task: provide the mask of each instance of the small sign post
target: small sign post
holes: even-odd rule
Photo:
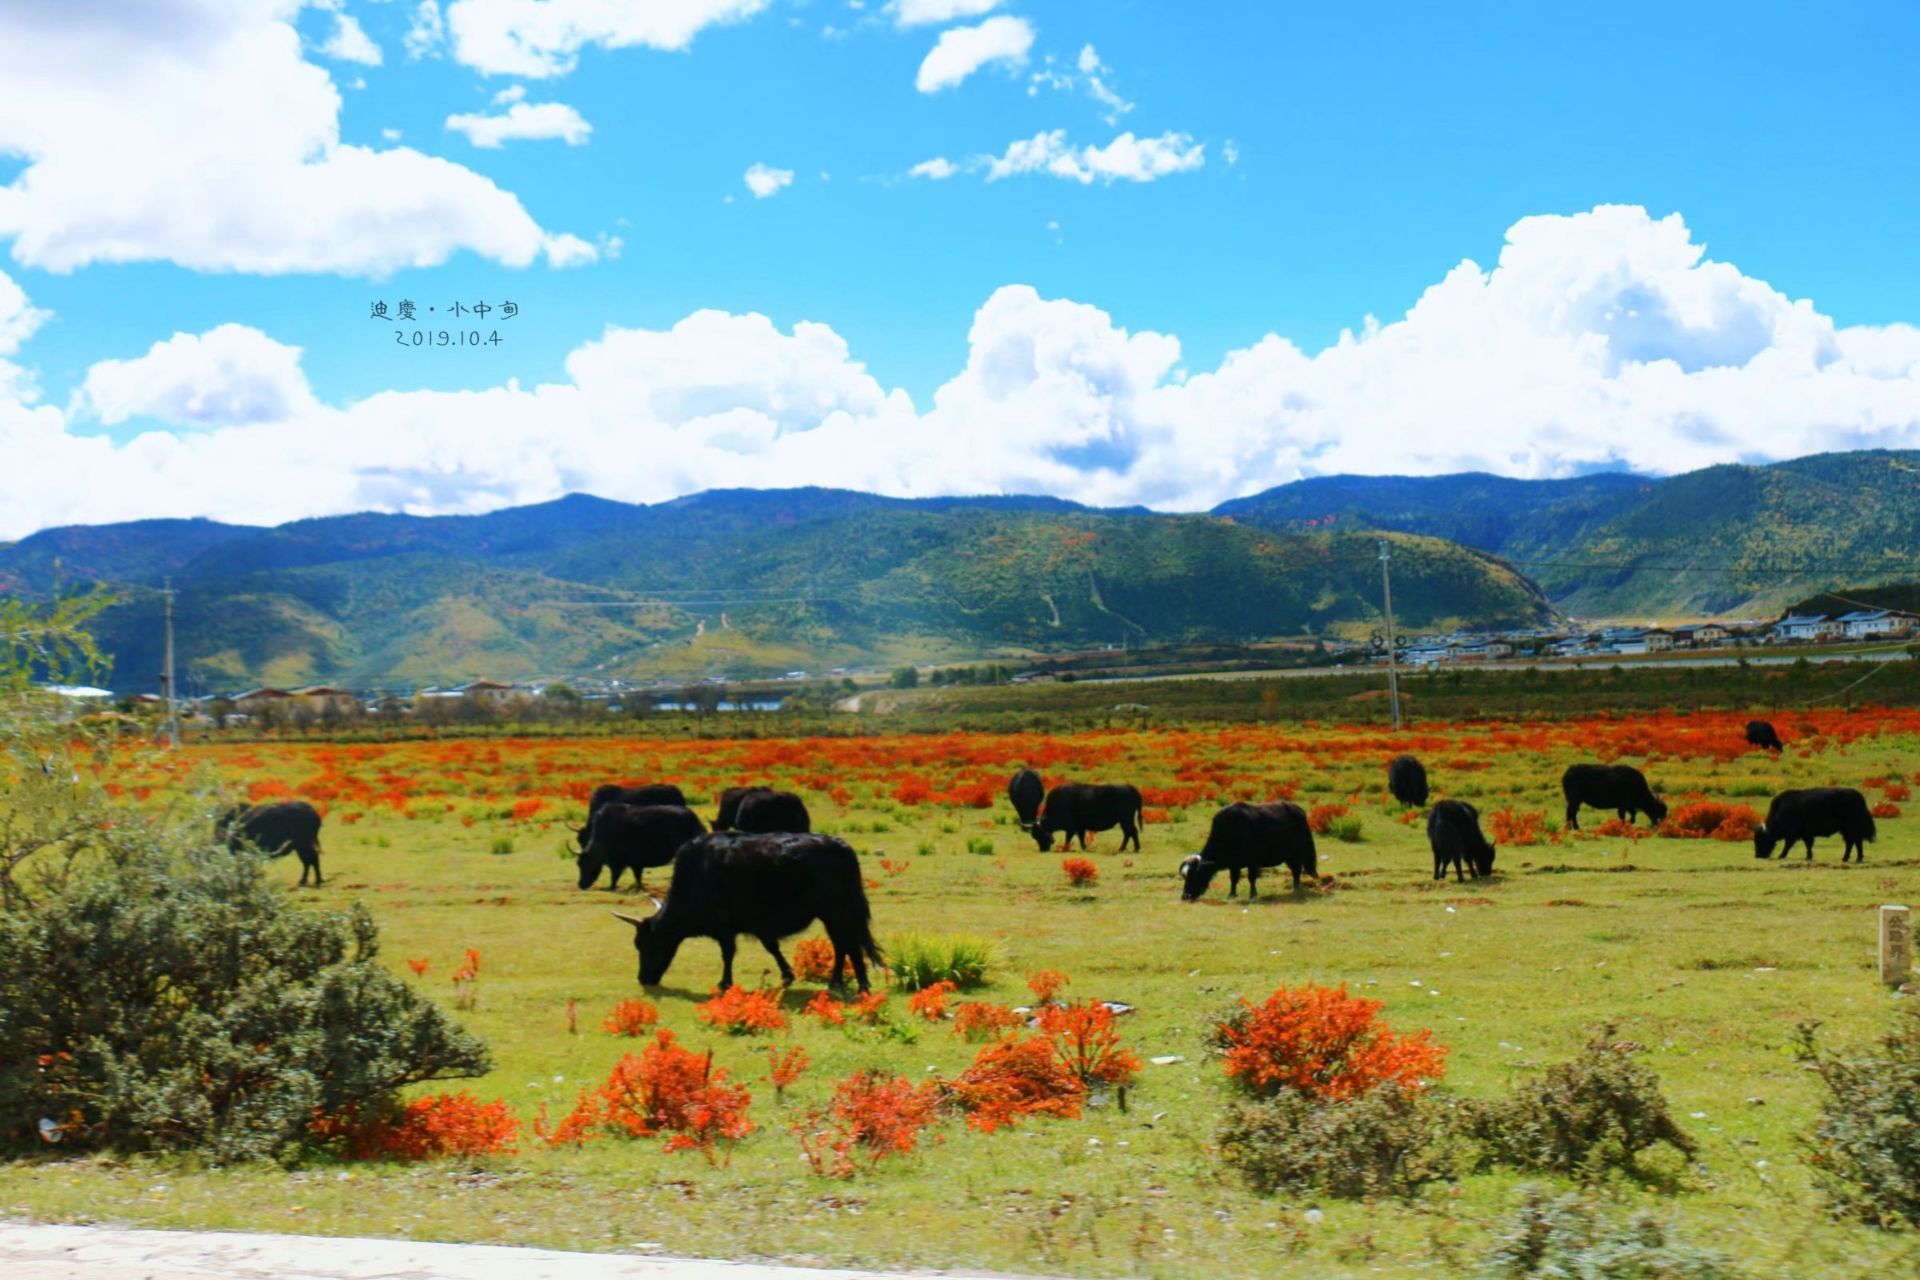
[[[1912,970],[1913,954],[1913,942],[1910,910],[1907,906],[1887,904],[1879,907],[1879,970],[1881,981],[1889,986],[1897,986],[1907,981]]]

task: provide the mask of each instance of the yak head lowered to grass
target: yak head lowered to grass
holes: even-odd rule
[[[659,899],[649,897],[656,913],[647,917],[638,917],[619,912],[612,912],[616,917],[634,927],[634,945],[639,957],[638,978],[640,985],[650,987],[659,985],[675,957],[682,938],[657,928],[662,904]]]

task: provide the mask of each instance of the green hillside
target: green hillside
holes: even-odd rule
[[[1047,499],[903,501],[817,490],[704,494],[647,508],[582,497],[478,517],[355,516],[236,531],[170,569],[179,587],[177,640],[184,691],[227,689],[256,681],[402,686],[473,678],[754,676],[792,670],[1066,650],[1102,645],[1234,642],[1370,628],[1377,618],[1379,580],[1373,535],[1263,530],[1218,517],[1094,511]],[[1530,624],[1548,616],[1547,604],[1526,578],[1491,557],[1436,538],[1396,534],[1396,611],[1407,627]],[[159,598],[138,591],[103,617],[100,638],[115,658],[116,685],[149,688],[160,661]],[[35,563],[37,535],[0,552],[0,574]],[[85,530],[58,530],[62,547],[86,549]],[[101,544],[122,546],[124,535],[107,526]]]

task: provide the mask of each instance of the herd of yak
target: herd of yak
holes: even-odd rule
[[[867,961],[880,962],[857,855],[844,840],[811,832],[810,816],[800,796],[766,787],[736,787],[723,791],[711,832],[672,783],[630,787],[607,783],[592,792],[585,822],[578,830],[578,888],[591,889],[606,870],[611,890],[629,870],[638,884],[646,867],[675,866],[666,899],[646,918],[614,913],[634,928],[641,984],[660,984],[682,941],[705,936],[718,942],[723,962],[722,987],[730,986],[737,935],[757,937],[789,983],[794,975],[778,944],[819,920],[835,949],[834,979],[850,964],[861,992],[868,991]],[[1198,900],[1224,869],[1234,898],[1243,873],[1253,898],[1261,871],[1285,867],[1297,892],[1303,875],[1318,878],[1314,836],[1305,809],[1291,801],[1229,804],[1214,816],[1204,847],[1179,865],[1183,901]],[[1120,828],[1123,848],[1140,849],[1141,793],[1131,785],[1068,783],[1047,791],[1038,773],[1024,767],[1009,781],[1008,794],[1021,826],[1044,853],[1061,833],[1086,849],[1088,834]],[[1784,856],[1802,841],[1811,860],[1815,838],[1838,835],[1844,840],[1843,861],[1864,860],[1864,846],[1877,832],[1863,793],[1850,787],[1782,791],[1755,832],[1755,857]],[[276,856],[295,852],[303,865],[300,883],[320,885],[320,814],[304,800],[230,808],[216,822],[215,839],[237,848],[246,843]],[[1579,809],[1589,807],[1657,825],[1668,813],[1640,771],[1627,765],[1574,764],[1562,776],[1567,828],[1577,830]],[[1484,837],[1474,805],[1442,798],[1426,813],[1436,881],[1451,869],[1459,881],[1492,874],[1496,848]],[[1426,807],[1430,787],[1421,762],[1404,754],[1388,765],[1388,790],[1403,806]],[[1755,720],[1746,727],[1748,744],[1778,752],[1783,747],[1771,724]]]

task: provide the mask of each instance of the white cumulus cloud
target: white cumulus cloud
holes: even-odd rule
[[[792,184],[795,175],[793,170],[772,168],[762,163],[756,162],[745,171],[743,178],[745,184],[757,200],[774,196],[782,189]]]
[[[997,8],[1000,0],[892,0],[885,10],[891,14],[896,25],[903,28],[944,23],[958,19],[975,17]]]
[[[560,139],[571,147],[586,144],[593,127],[570,105],[554,102],[532,104],[516,100],[505,113],[494,115],[473,113],[450,115],[445,122],[446,129],[464,134],[474,146],[485,148],[500,148],[505,141]]]
[[[925,178],[932,180],[943,180],[951,177],[960,172],[959,166],[944,157],[935,157],[910,167],[909,176]]]
[[[1085,184],[1122,180],[1143,183],[1173,174],[1195,170],[1204,165],[1204,146],[1183,133],[1170,132],[1155,137],[1139,138],[1129,131],[1118,136],[1103,147],[1070,145],[1064,130],[1054,130],[1012,143],[1000,157],[988,157],[983,167],[988,181],[1032,173],[1044,173]]]
[[[980,68],[991,63],[1024,66],[1035,37],[1032,25],[1023,19],[1000,15],[973,27],[958,27],[942,32],[934,47],[926,56],[917,72],[916,87],[921,93],[933,93],[959,84]]]
[[[590,45],[610,49],[640,46],[672,51],[687,48],[698,33],[709,26],[748,19],[765,8],[770,0],[452,0],[444,15],[453,58],[486,74],[505,74],[536,78],[569,74],[580,50]]]
[[[131,358],[98,363],[68,409],[38,404],[24,360],[41,315],[3,274],[0,281],[0,538],[55,524],[161,515],[212,515],[255,523],[366,509],[467,513],[582,491],[651,502],[710,487],[829,485],[898,494],[1060,492],[1091,503],[1193,510],[1307,475],[1334,473],[1564,475],[1607,466],[1659,473],[1852,447],[1920,448],[1920,327],[1844,325],[1706,253],[1679,217],[1608,205],[1582,214],[1529,217],[1513,225],[1494,264],[1458,263],[1390,322],[1370,318],[1316,354],[1270,332],[1205,369],[1188,369],[1177,336],[1121,327],[1099,307],[1011,284],[995,291],[972,318],[965,363],[924,405],[880,383],[829,325],[702,310],[663,330],[614,326],[570,354],[560,381],[466,392],[387,391],[339,404],[316,403],[293,349],[242,325],[172,337]],[[118,442],[97,426],[144,418],[163,425]]]
[[[0,236],[21,264],[64,273],[94,262],[170,261],[192,269],[259,273],[314,272],[379,275],[405,267],[436,266],[463,249],[511,266],[578,258],[577,240],[541,229],[515,196],[470,169],[405,147],[374,149],[340,142],[341,95],[326,70],[305,60],[292,22],[299,0],[146,0],[139,6],[0,5],[0,152],[24,157],[26,166],[10,186],[0,187]]]
[[[328,57],[370,66],[382,65],[381,49],[368,36],[354,17],[341,13],[336,15],[334,30],[326,43],[321,46],[321,52]]]

